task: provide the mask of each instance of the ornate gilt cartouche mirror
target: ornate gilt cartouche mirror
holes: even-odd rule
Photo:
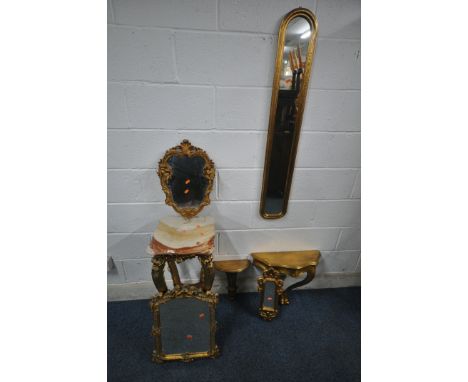
[[[167,151],[159,163],[158,174],[162,188],[166,196],[166,203],[174,208],[179,214],[188,219],[197,215],[204,207],[210,203],[210,193],[213,187],[213,182],[215,175],[215,169],[214,164],[205,151],[192,145],[188,140],[183,140],[179,145],[172,148]]]
[[[267,219],[274,219],[282,217],[286,214],[295,162],[296,152],[299,139],[304,108],[315,49],[318,26],[315,15],[309,10],[304,8],[297,8],[288,13],[282,20],[279,31],[275,73],[273,83],[268,131],[260,208],[260,215]]]

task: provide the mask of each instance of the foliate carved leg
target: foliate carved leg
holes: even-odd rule
[[[203,291],[207,291],[211,290],[214,279],[215,274],[213,265],[212,258],[211,256],[200,256],[199,258],[202,267],[200,275],[200,280]]]
[[[282,305],[288,305],[289,303],[289,299],[285,290],[281,289],[280,292],[279,303]],[[282,278],[283,284],[286,277],[286,275],[281,273],[280,276],[281,280]]]
[[[167,286],[165,282],[164,274],[165,260],[162,258],[155,256],[152,259],[152,278],[156,288],[161,294],[163,294],[168,291],[167,290]]]
[[[286,291],[282,291],[280,298],[280,301],[279,301],[281,305],[288,305],[290,301],[289,300],[288,295],[287,297]]]
[[[226,273],[228,284],[228,295],[231,300],[234,300],[236,294],[237,288],[237,273],[227,272]]]

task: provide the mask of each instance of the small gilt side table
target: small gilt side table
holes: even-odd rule
[[[307,251],[269,252],[262,252],[252,253],[253,265],[257,267],[263,273],[258,279],[258,290],[261,295],[259,314],[264,320],[271,320],[277,316],[279,312],[279,305],[289,304],[287,293],[293,289],[310,283],[314,279],[316,268],[320,259],[320,251],[316,250],[311,250]],[[302,280],[289,286],[286,290],[283,290],[283,280],[288,276],[297,277],[306,272],[306,277]]]
[[[235,297],[237,289],[237,274],[242,272],[250,266],[250,261],[244,259],[242,260],[234,260],[214,261],[214,268],[217,270],[225,273],[227,278],[228,284],[228,294],[230,299],[233,300]]]

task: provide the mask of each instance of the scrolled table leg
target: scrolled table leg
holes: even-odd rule
[[[212,258],[211,256],[199,256],[199,259],[202,267],[200,275],[200,280],[203,291],[207,291],[211,290],[214,279],[215,274],[213,265]]]
[[[281,293],[279,297],[279,303],[282,305],[288,305],[289,303],[289,299],[287,295],[286,290],[281,289]],[[284,284],[284,282],[287,276],[286,274],[280,273],[280,277]]]
[[[310,266],[312,267],[308,267],[301,270],[300,273],[305,272],[306,272],[306,277],[302,280],[296,283],[289,286],[285,291],[286,292],[291,291],[291,290],[309,283],[314,279],[316,267],[314,266]]]
[[[153,281],[157,290],[162,294],[163,294],[168,291],[167,290],[167,286],[165,282],[164,273],[165,262],[164,258],[162,258],[158,256],[154,256],[152,259],[152,270],[151,272]]]

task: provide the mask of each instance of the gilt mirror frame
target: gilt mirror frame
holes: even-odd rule
[[[165,361],[172,361],[179,360],[187,362],[199,358],[216,358],[219,354],[219,350],[215,338],[217,325],[215,308],[218,303],[218,296],[210,291],[204,293],[199,289],[193,287],[188,289],[174,289],[166,293],[155,296],[151,301],[150,305],[153,313],[153,319],[152,334],[154,337],[154,348],[152,358],[153,362],[162,363]],[[209,307],[209,332],[210,330],[209,348],[201,352],[193,352],[165,354],[163,348],[161,328],[161,314],[160,309],[162,305],[179,298],[192,298],[207,303]]]
[[[165,203],[174,208],[174,210],[182,216],[187,219],[191,218],[197,215],[204,207],[210,203],[210,194],[212,190],[215,173],[215,167],[213,162],[205,151],[192,145],[189,140],[184,139],[180,144],[166,151],[162,159],[160,160],[157,173],[160,179],[162,189],[166,196]],[[169,161],[173,156],[184,157],[201,157],[204,161],[203,176],[207,181],[207,186],[202,199],[199,205],[192,207],[180,207],[174,200],[173,194],[171,189],[169,183],[173,175],[172,167],[169,163]]]
[[[260,302],[259,313],[260,317],[264,319],[269,321],[276,317],[279,313],[279,305],[281,297],[283,293],[283,280],[282,280],[279,272],[273,268],[267,268],[258,279],[258,286],[257,288],[260,295]],[[265,307],[265,290],[268,283],[274,284],[275,290],[275,298],[273,302],[273,307]]]
[[[310,10],[301,7],[293,10],[284,17],[279,27],[278,40],[274,77],[273,82],[270,109],[268,133],[264,167],[260,208],[260,215],[266,219],[275,219],[280,218],[286,214],[295,162],[303,114],[308,88],[310,74],[312,69],[312,65],[315,52],[318,29],[318,23],[316,17]],[[301,85],[296,101],[297,112],[296,116],[291,149],[287,171],[282,208],[280,213],[268,213],[265,209],[271,159],[276,116],[280,86],[280,80],[283,63],[283,57],[285,45],[286,32],[290,22],[299,17],[304,18],[309,24],[311,29],[311,33],[308,45],[306,58],[305,69],[302,76]]]

